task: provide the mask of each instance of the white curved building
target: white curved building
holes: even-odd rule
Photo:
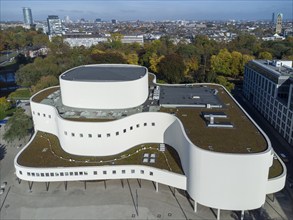
[[[265,202],[266,194],[277,192],[285,186],[286,168],[283,162],[276,156],[266,135],[226,90],[223,86],[213,84],[159,85],[155,83],[154,75],[148,73],[147,68],[131,65],[92,65],[76,67],[60,75],[60,87],[53,87],[40,91],[30,99],[35,131],[35,136],[15,158],[16,176],[23,180],[40,182],[140,178],[168,185],[185,190],[195,202],[213,208],[231,210],[249,210],[261,207]]]

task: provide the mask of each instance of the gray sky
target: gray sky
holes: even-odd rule
[[[105,20],[115,19],[122,20],[175,20],[179,19],[194,20],[229,20],[227,19],[245,20],[271,19],[273,12],[279,12],[283,13],[285,19],[292,19],[293,4],[293,0],[261,0],[263,1],[251,0],[242,1],[240,0],[187,0],[136,0],[129,1],[119,0],[92,0],[90,1],[74,0],[0,0],[1,12],[0,17],[1,21],[18,20],[23,22],[22,7],[31,7],[34,20],[45,20],[49,14],[57,15],[62,19],[67,15],[74,20],[83,18],[92,20],[98,18]]]

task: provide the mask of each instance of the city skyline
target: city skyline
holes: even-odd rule
[[[118,19],[119,20],[207,20],[270,20],[273,12],[279,13],[280,12],[284,14],[284,20],[293,18],[292,12],[293,6],[292,1],[283,0],[279,1],[253,1],[249,0],[243,1],[211,1],[189,0],[181,1],[159,0],[155,1],[141,0],[139,1],[131,0],[126,1],[120,0],[101,1],[103,0],[81,1],[67,1],[42,0],[34,1],[15,1],[1,0],[1,21],[21,21],[23,20],[21,11],[22,7],[30,7],[34,15],[34,20],[45,20],[48,15],[55,14],[62,18],[68,16],[73,20],[77,20],[83,18],[87,20],[93,20],[97,18],[104,20]]]

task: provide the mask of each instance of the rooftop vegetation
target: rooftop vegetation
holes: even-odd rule
[[[39,103],[44,99],[46,98],[51,94],[56,91],[60,89],[60,87],[52,87],[54,88],[49,88],[35,95],[32,100],[35,102],[39,102]]]
[[[217,110],[223,112],[229,117],[225,121],[231,122],[235,128],[211,128],[207,127],[207,121],[201,116],[202,112],[214,112],[218,109],[196,108],[161,108],[161,112],[171,113],[180,119],[184,126],[186,134],[193,143],[199,147],[209,150],[212,150],[217,152],[234,153],[252,153],[261,152],[267,149],[267,145],[266,141],[260,132],[236,104],[221,87],[216,86],[219,91],[218,95],[226,107]]]
[[[20,155],[17,162],[22,166],[33,167],[63,167],[86,166],[120,165],[145,165],[167,170],[177,173],[182,174],[183,172],[181,165],[180,159],[176,151],[171,146],[166,146],[166,151],[161,153],[158,149],[159,143],[150,143],[139,145],[117,155],[97,157],[93,156],[80,156],[67,153],[62,148],[57,137],[51,134],[42,132],[38,132],[33,140],[30,144]],[[144,153],[152,153],[156,154],[156,163],[142,163]]]

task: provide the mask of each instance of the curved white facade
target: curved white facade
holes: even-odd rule
[[[99,109],[117,109],[132,108],[140,105],[144,103],[148,96],[148,70],[144,67],[139,67],[144,69],[145,73],[141,78],[130,80],[120,81],[122,80],[112,81],[89,81],[68,80],[62,77],[70,71],[75,70],[83,67],[77,67],[63,73],[59,78],[61,90],[61,94],[63,105],[76,108]],[[109,65],[111,64],[105,65],[100,64],[98,65],[90,65],[84,66],[84,68],[89,67],[110,67],[114,66],[117,67],[138,68],[134,65]]]
[[[105,166],[58,168],[33,168],[23,167],[17,164],[17,156],[15,160],[16,173],[19,178],[31,181],[52,181],[133,178],[140,178],[158,182],[186,190],[195,201],[203,205],[219,209],[236,210],[247,210],[259,208],[265,203],[266,194],[278,191],[284,187],[286,174],[286,169],[283,163],[283,174],[273,179],[268,179],[269,170],[272,165],[274,153],[269,140],[260,128],[253,122],[266,139],[268,146],[264,152],[243,154],[221,153],[202,149],[191,142],[185,132],[183,125],[179,119],[171,114],[156,112],[139,113],[119,120],[107,122],[84,122],[70,121],[60,117],[55,107],[34,102],[31,98],[31,105],[35,130],[51,133],[57,136],[63,149],[69,153],[79,155],[103,156],[116,154],[125,151],[133,146],[145,143],[165,143],[175,148],[180,157],[185,176],[145,166],[132,165],[122,166]],[[78,176],[57,176],[51,177],[29,176],[27,172],[70,172],[71,170],[84,172],[88,175]],[[123,175],[118,172],[124,168],[129,174]],[[117,176],[110,173],[113,169],[117,170]],[[86,137],[80,138],[78,133],[83,133]],[[108,171],[108,173],[99,175],[103,171]],[[134,174],[129,170],[135,170]],[[96,176],[93,171],[98,172]]]

